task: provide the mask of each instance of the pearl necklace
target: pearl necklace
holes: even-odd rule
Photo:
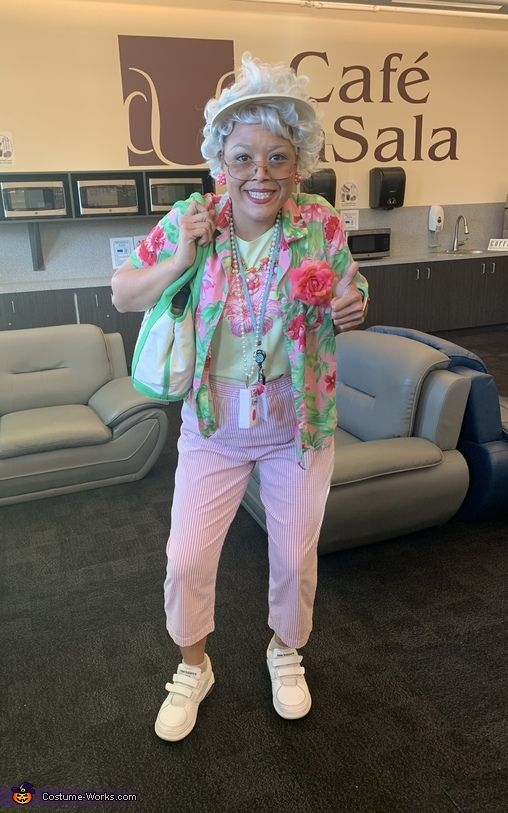
[[[248,365],[248,355],[246,345],[245,327],[242,318],[240,322],[240,331],[242,350],[242,355],[246,386],[249,387],[255,364],[258,364],[258,382],[264,384],[265,378],[263,368],[263,364],[266,359],[266,352],[261,349],[264,318],[270,288],[276,261],[280,249],[281,227],[281,215],[280,210],[277,216],[270,248],[268,266],[258,314],[255,312],[248,288],[245,273],[245,262],[239,249],[235,232],[232,211],[230,210],[228,218],[229,222],[231,250],[232,272],[235,283],[237,296],[239,301],[245,300],[250,313],[254,328],[255,346],[250,367]],[[242,270],[245,275],[242,280]]]

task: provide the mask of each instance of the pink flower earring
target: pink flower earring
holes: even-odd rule
[[[219,185],[224,186],[226,183],[226,177],[225,173],[221,170],[216,177],[216,180]]]
[[[302,177],[301,173],[297,170],[294,174],[294,178],[293,179],[295,184],[297,185],[301,182],[302,178]]]

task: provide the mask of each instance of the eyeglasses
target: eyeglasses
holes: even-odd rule
[[[249,180],[253,178],[257,171],[258,167],[266,167],[271,177],[276,180],[282,180],[287,179],[292,175],[295,165],[295,160],[279,159],[273,162],[269,160],[260,163],[252,160],[238,160],[234,159],[229,163],[223,160],[224,165],[226,166],[231,177],[238,180]]]

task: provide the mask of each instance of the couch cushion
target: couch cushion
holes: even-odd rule
[[[70,404],[85,404],[98,389],[112,378],[112,370],[107,347],[102,330],[95,325],[76,324],[10,331],[0,331],[0,414],[4,415],[20,410]]]
[[[426,376],[434,369],[449,367],[449,358],[436,349],[403,337],[366,332],[355,331],[337,336],[337,385],[336,396],[339,427],[364,441],[376,439],[411,436],[421,389]]]
[[[111,432],[89,407],[82,405],[69,405],[19,411],[5,415],[0,418],[0,459],[64,448],[102,444],[111,440]]]

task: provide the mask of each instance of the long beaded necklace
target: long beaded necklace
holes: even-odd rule
[[[244,297],[254,327],[255,347],[249,368],[244,322],[240,319],[240,331],[242,350],[242,355],[246,386],[249,387],[255,364],[259,365],[257,378],[258,384],[265,385],[265,376],[263,366],[266,359],[266,353],[262,348],[262,335],[266,308],[276,263],[280,248],[281,232],[281,212],[278,213],[275,223],[274,231],[269,253],[269,258],[265,281],[257,316],[247,283],[245,262],[240,252],[234,228],[232,212],[230,211],[229,216],[232,268],[233,277],[235,282],[237,296],[240,303]]]

